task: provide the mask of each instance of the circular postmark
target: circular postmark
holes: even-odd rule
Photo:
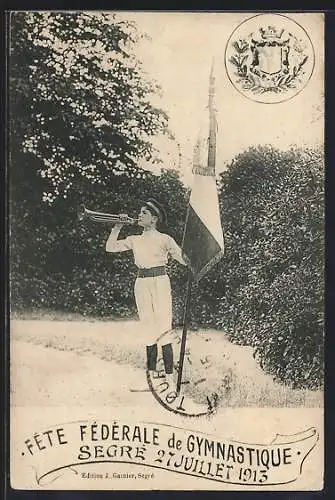
[[[166,409],[174,413],[190,417],[197,417],[214,414],[220,404],[224,403],[233,383],[233,372],[229,367],[218,361],[218,357],[215,351],[215,343],[207,333],[195,331],[188,332],[182,375],[180,393],[176,389],[178,376],[181,339],[181,331],[173,330],[158,340],[160,345],[172,343],[175,361],[174,366],[174,372],[172,376],[166,375],[162,356],[158,357],[156,371],[147,371],[147,378],[149,387],[156,400]]]
[[[241,94],[250,99],[262,103],[279,103],[290,99],[297,95],[307,84],[313,72],[315,59],[313,45],[305,29],[292,19],[280,14],[259,14],[241,23],[232,33],[227,44],[225,54],[225,64],[228,77],[232,84]]]

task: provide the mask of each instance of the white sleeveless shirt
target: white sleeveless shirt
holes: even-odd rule
[[[166,265],[170,256],[182,264],[185,264],[180,248],[172,237],[166,234],[162,233],[155,229],[145,231],[140,235],[129,236],[125,239],[117,240],[113,245],[113,252],[121,252],[129,250],[133,251],[135,263],[138,268],[148,268]]]

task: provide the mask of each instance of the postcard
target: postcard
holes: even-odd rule
[[[10,309],[10,482],[13,489],[44,490],[76,490],[315,491],[323,489],[324,318],[324,14],[313,12],[192,12],[54,11],[10,11],[8,39],[9,105]]]

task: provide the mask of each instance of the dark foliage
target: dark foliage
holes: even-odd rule
[[[324,199],[323,158],[321,152],[293,149],[287,152],[280,152],[271,147],[261,148],[252,148],[236,158],[229,170],[221,175],[220,193],[222,217],[225,229],[227,250],[220,268],[220,274],[224,280],[226,292],[214,309],[220,312],[221,319],[216,313],[214,321],[227,329],[230,339],[235,342],[255,347],[255,356],[260,362],[262,367],[277,379],[295,387],[316,388],[320,383],[323,375],[323,322],[324,218],[323,207]]]

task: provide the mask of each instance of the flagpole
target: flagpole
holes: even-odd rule
[[[216,152],[216,122],[214,104],[215,87],[214,66],[214,59],[213,59],[210,73],[209,84],[208,109],[209,113],[209,126],[208,147],[207,168],[214,175],[215,170]],[[187,332],[189,321],[190,300],[191,296],[193,277],[191,270],[189,270],[187,288],[186,300],[184,309],[183,328],[181,341],[180,354],[178,368],[178,376],[176,389],[177,395],[179,395],[181,384],[186,345]]]
[[[188,275],[187,288],[186,299],[184,308],[183,327],[181,342],[179,362],[178,365],[178,376],[176,390],[178,396],[180,392],[184,361],[186,344],[188,326],[189,324],[189,320],[190,302],[192,287],[193,276],[191,271],[189,268]]]

